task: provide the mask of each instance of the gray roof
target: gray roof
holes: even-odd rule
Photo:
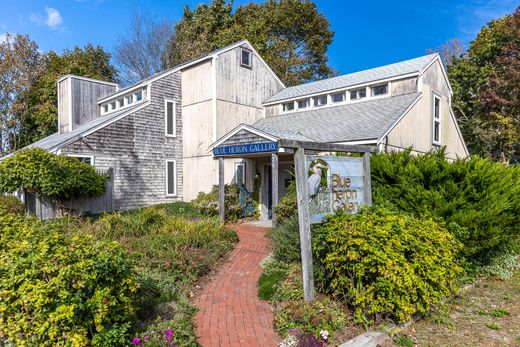
[[[332,90],[336,89],[349,87],[354,85],[372,82],[388,78],[391,78],[412,73],[417,73],[429,64],[438,54],[436,53],[396,63],[362,71],[304,84],[286,88],[266,100],[265,103],[277,102],[282,100],[294,98]]]
[[[51,151],[59,148],[64,145],[79,139],[81,135],[97,127],[102,126],[114,119],[126,113],[132,112],[137,108],[143,105],[143,103],[141,103],[124,109],[95,119],[88,123],[77,128],[70,132],[58,133],[53,134],[29,145],[25,148],[38,147]]]
[[[404,95],[348,104],[344,105],[311,109],[307,111],[296,112],[262,119],[255,123],[252,127],[279,138],[293,140],[322,142],[342,142],[364,140],[380,139],[384,134],[419,97],[420,93]]]

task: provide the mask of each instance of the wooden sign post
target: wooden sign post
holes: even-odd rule
[[[294,157],[297,194],[298,217],[299,221],[302,269],[304,296],[304,301],[314,301],[314,280],[313,273],[312,250],[310,226],[309,207],[308,201],[309,197],[307,175],[307,171],[304,148],[301,147],[296,150]]]

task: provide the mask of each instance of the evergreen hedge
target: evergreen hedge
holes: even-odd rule
[[[464,245],[463,253],[468,259],[481,263],[486,263],[494,256],[508,250],[518,242],[520,231],[520,167],[498,163],[479,157],[451,162],[446,161],[444,150],[438,150],[424,155],[414,156],[409,151],[377,154],[372,157],[372,174],[373,200],[376,205],[382,205],[413,214],[422,218],[432,218],[445,223]]]

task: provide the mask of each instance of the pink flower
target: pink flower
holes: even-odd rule
[[[150,338],[150,336],[146,335],[145,337],[144,335],[144,340],[149,340]]]
[[[132,344],[136,345],[140,343],[141,341],[142,340],[138,337],[136,337],[132,339]]]
[[[165,339],[167,342],[168,340],[168,342],[172,340],[172,337],[171,336],[167,336]]]
[[[172,336],[173,334],[172,330],[168,329],[163,331],[165,332],[164,333],[169,336]]]

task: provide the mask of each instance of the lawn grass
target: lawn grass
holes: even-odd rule
[[[141,286],[139,294],[140,298],[140,310],[139,315],[141,329],[135,334],[141,338],[168,329],[173,330],[176,346],[197,346],[193,322],[193,317],[196,310],[190,301],[191,289],[199,279],[217,266],[219,260],[232,250],[238,239],[235,232],[226,228],[216,219],[203,217],[197,209],[186,203],[174,203],[153,206],[123,213],[104,214],[94,219],[82,221],[78,219],[67,220],[69,227],[78,228],[101,240],[111,240],[118,241],[133,255]]]
[[[413,341],[414,345],[425,346],[520,346],[520,274],[518,270],[510,279],[502,280],[492,277],[482,279],[466,291],[449,299],[445,305],[432,311],[431,315],[415,323],[396,337],[393,342],[389,342],[383,345],[384,347],[399,346],[399,342],[405,338]]]

